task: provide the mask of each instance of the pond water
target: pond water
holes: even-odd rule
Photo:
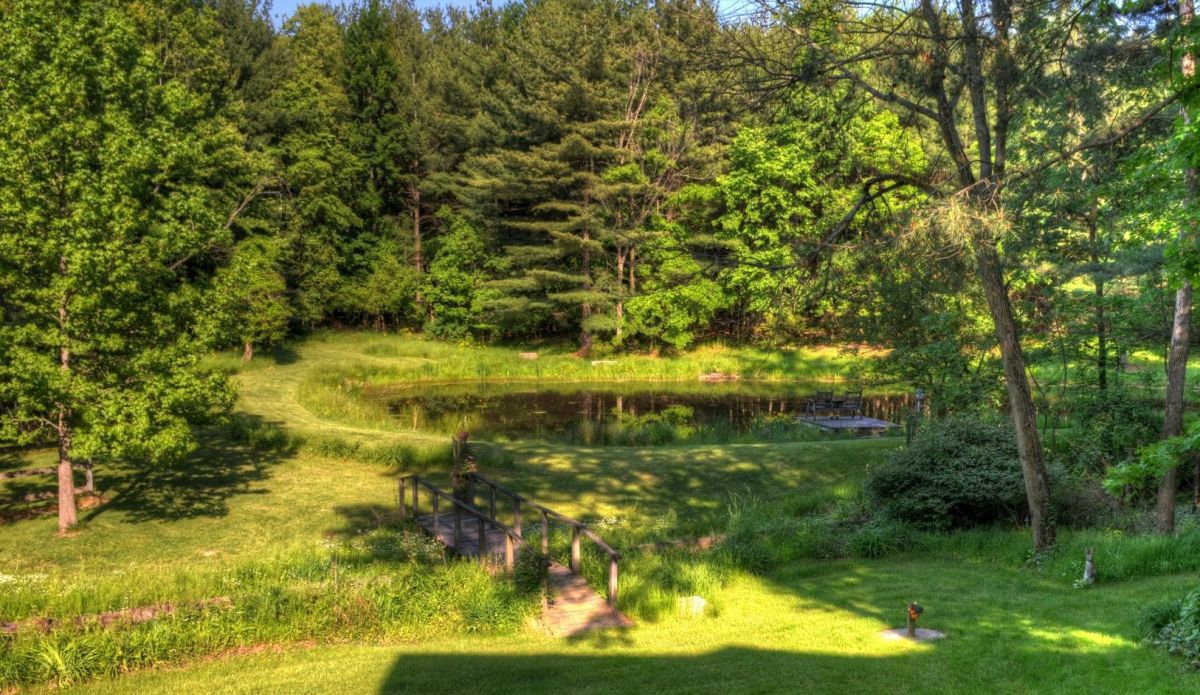
[[[808,439],[821,435],[817,429],[796,421],[803,415],[807,398],[819,390],[831,390],[828,384],[735,381],[722,383],[687,382],[547,383],[484,383],[441,385],[414,384],[374,389],[366,395],[383,401],[403,428],[447,434],[464,430],[481,439],[529,439],[587,444],[642,445],[688,441],[719,442]],[[863,415],[902,424],[913,407],[912,395],[876,394],[864,391]]]

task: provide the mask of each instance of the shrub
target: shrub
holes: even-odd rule
[[[1051,505],[1055,519],[1063,526],[1074,528],[1089,528],[1109,526],[1116,521],[1121,512],[1119,502],[1106,492],[1101,482],[1093,474],[1085,472],[1077,473],[1064,472],[1061,468],[1056,467],[1051,470],[1053,489]]]
[[[514,584],[519,591],[524,594],[536,594],[542,591],[547,582],[550,563],[550,557],[539,550],[527,546],[521,550],[516,560],[514,571]]]
[[[1020,518],[1026,506],[1018,452],[1011,426],[996,417],[970,417],[957,416],[930,423],[918,433],[909,447],[893,452],[883,464],[870,470],[864,486],[868,501],[889,518],[906,521],[933,529],[961,528]]]
[[[1150,643],[1171,653],[1192,660],[1200,658],[1200,588],[1188,594],[1182,601],[1178,602],[1178,607],[1172,616],[1172,605],[1168,602],[1163,602],[1150,606],[1143,615],[1143,624],[1150,627],[1157,623],[1162,625],[1149,638]]]
[[[1140,614],[1137,626],[1138,632],[1144,637],[1152,639],[1158,635],[1170,624],[1178,619],[1184,603],[1182,598],[1176,597],[1159,600],[1151,603],[1144,608]]]
[[[1072,390],[1062,404],[1071,414],[1072,420],[1078,423],[1076,432],[1067,441],[1067,455],[1062,458],[1073,472],[1104,474],[1108,467],[1134,457],[1141,446],[1159,439],[1162,418],[1161,413],[1131,390],[1114,386],[1104,390],[1094,389]]]

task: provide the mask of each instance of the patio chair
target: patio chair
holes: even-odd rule
[[[816,418],[820,412],[828,412],[835,409],[834,396],[832,391],[819,391],[807,400],[805,415],[808,417]]]
[[[842,397],[841,402],[838,408],[839,412],[856,419],[862,417],[862,391],[860,390],[848,392]]]

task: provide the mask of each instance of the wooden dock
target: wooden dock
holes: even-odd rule
[[[557,637],[571,637],[595,630],[628,628],[634,626],[630,619],[606,603],[588,584],[586,580],[558,563],[552,562],[549,570],[550,598],[543,610],[540,620],[540,626],[547,634]]]
[[[853,432],[859,435],[868,436],[874,436],[886,433],[894,429],[900,429],[902,425],[875,418],[860,416],[851,416],[849,417],[804,417],[798,418],[799,422],[817,427],[824,431],[831,432]]]
[[[541,552],[548,553],[549,527],[552,522],[571,528],[569,568],[552,561],[549,570],[549,596],[538,622],[541,629],[552,636],[571,637],[595,630],[632,627],[632,621],[617,609],[618,563],[621,555],[585,525],[510,491],[487,478],[473,473],[471,479],[477,490],[486,489],[485,502],[475,506],[478,496],[473,493],[471,503],[463,502],[418,476],[408,476],[400,480],[399,497],[401,517],[411,516],[420,527],[460,557],[478,558],[482,562],[492,561],[512,572],[518,550],[527,545],[521,530],[521,509],[530,507],[541,515]],[[609,557],[608,596],[602,598],[580,574],[582,539],[587,539]],[[497,518],[497,494],[511,502],[511,524],[506,524]],[[429,513],[422,513],[420,488],[425,488]],[[411,509],[405,489],[410,482],[412,486]]]

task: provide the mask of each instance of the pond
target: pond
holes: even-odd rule
[[[591,445],[648,445],[687,442],[718,443],[814,439],[823,435],[818,429],[797,421],[804,413],[807,398],[818,390],[830,390],[829,384],[736,381],[720,383],[691,382],[479,383],[444,385],[412,384],[371,389],[364,395],[382,400],[403,428],[449,435],[462,430],[482,440],[539,440]],[[863,415],[902,424],[913,407],[912,394],[865,393]]]

